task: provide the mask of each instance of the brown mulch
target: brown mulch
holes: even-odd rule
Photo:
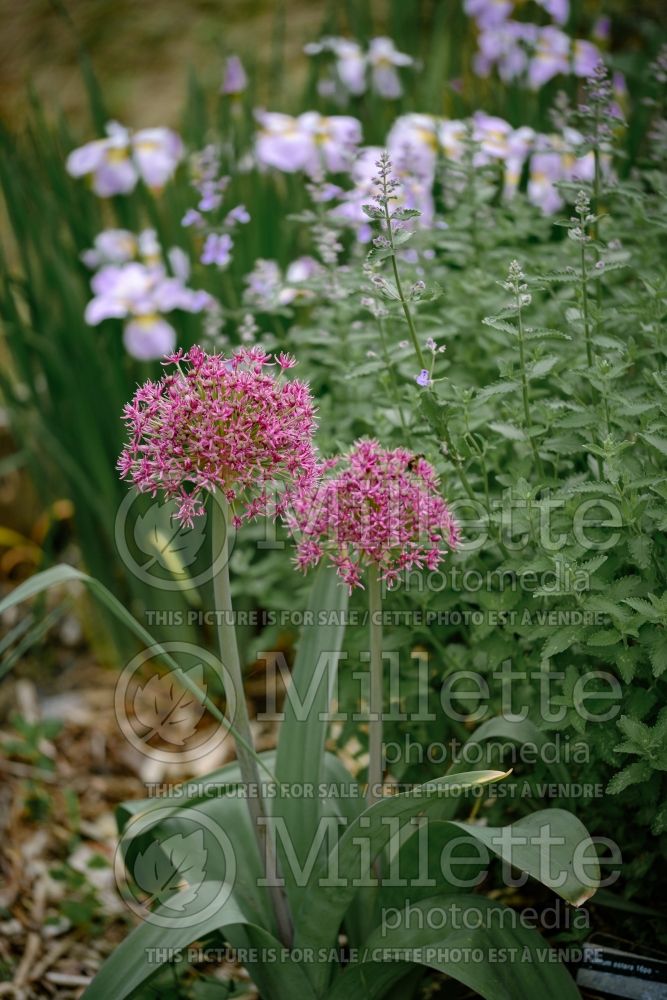
[[[92,664],[90,654],[81,655],[81,661],[67,670],[67,690],[42,691],[31,680],[5,680],[2,691],[0,723],[0,996],[24,1000],[47,997],[57,1000],[74,1000],[80,996],[105,958],[129,932],[136,921],[123,902],[116,886],[112,864],[118,836],[113,810],[121,801],[147,797],[147,783],[182,781],[221,766],[231,757],[230,740],[193,765],[162,764],[133,750],[120,732],[113,708],[117,672]],[[16,747],[17,731],[11,720],[14,712],[29,723],[58,718],[63,726],[53,739],[42,738],[38,745],[39,761],[29,760]],[[76,925],[63,914],[63,904],[77,899],[92,888],[97,899],[91,921]],[[246,973],[232,963],[222,963],[205,974],[248,982]],[[57,876],[63,867],[86,875],[84,890]],[[257,727],[256,735],[260,749],[269,748],[274,737],[267,727]]]

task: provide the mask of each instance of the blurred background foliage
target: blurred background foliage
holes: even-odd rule
[[[62,0],[3,0],[0,40],[0,117],[14,125],[20,125],[28,109],[28,88],[34,91],[53,112],[61,111],[74,121],[84,122],[88,106],[79,70],[80,45],[89,55],[103,86],[108,107],[121,119],[136,126],[179,125],[184,79],[193,66],[205,90],[212,92],[219,85],[221,56],[237,51],[245,61],[258,85],[257,103],[287,110],[299,101],[309,76],[309,63],[302,46],[323,33],[354,35],[361,40],[387,32],[405,50],[428,62],[427,73],[416,78],[420,98],[430,98],[420,109],[438,111],[445,95],[444,80],[457,74],[472,43],[472,23],[461,17],[459,0],[328,0],[190,0],[185,4],[172,0],[71,0],[65,6]],[[572,23],[577,29],[589,27],[602,12],[613,19],[612,49],[647,62],[646,53],[657,48],[656,24],[667,24],[667,14],[662,0],[573,0]],[[443,35],[442,28],[457,16],[457,34]]]

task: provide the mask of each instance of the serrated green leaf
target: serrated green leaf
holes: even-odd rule
[[[489,423],[489,427],[505,438],[514,441],[522,441],[526,440],[526,435],[523,429],[513,424],[502,422],[498,422],[494,421]]]
[[[616,629],[610,628],[596,631],[588,637],[587,646],[605,646],[614,645],[621,640],[621,635]]]
[[[606,790],[608,794],[618,794],[631,785],[643,782],[647,780],[651,777],[651,769],[649,763],[640,760],[629,765],[612,777],[607,786]]]

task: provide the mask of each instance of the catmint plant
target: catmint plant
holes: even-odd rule
[[[411,236],[410,230],[406,229],[404,223],[420,214],[419,209],[396,207],[392,204],[399,201],[400,184],[392,175],[392,164],[388,152],[384,151],[377,162],[378,174],[374,179],[376,187],[376,197],[374,203],[364,206],[364,210],[370,218],[380,223],[381,232],[373,241],[373,249],[369,257],[374,261],[390,258],[395,289],[380,275],[375,276],[374,282],[380,290],[399,301],[407,324],[411,342],[421,370],[425,368],[424,358],[417,334],[414,320],[408,299],[403,288],[397,261],[397,251]]]
[[[513,312],[516,317],[516,335],[519,351],[519,364],[523,410],[525,427],[540,475],[544,474],[535,438],[533,422],[531,415],[526,353],[526,346],[523,315],[523,311],[532,301],[525,278],[524,274],[518,261],[514,260],[510,264],[507,278],[502,287],[511,294],[513,301],[512,306]]]

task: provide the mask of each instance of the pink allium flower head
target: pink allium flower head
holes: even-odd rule
[[[457,523],[439,493],[437,473],[427,461],[402,448],[387,451],[376,440],[360,440],[347,455],[324,463],[324,478],[310,495],[302,493],[295,496],[287,521],[297,540],[297,565],[304,570],[327,557],[349,588],[362,587],[362,573],[367,566],[375,565],[384,581],[392,585],[403,571],[415,568],[436,569],[442,557],[444,546],[454,550],[460,538]]]
[[[312,441],[315,421],[312,400],[307,384],[280,376],[294,361],[284,354],[275,361],[260,348],[242,349],[228,357],[219,354],[209,355],[196,346],[187,353],[178,352],[166,358],[164,364],[176,364],[176,370],[141,386],[123,412],[130,439],[117,464],[122,477],[130,480],[139,491],[180,500],[177,518],[190,527],[195,516],[203,514],[205,494],[219,489],[234,508],[234,523],[238,525],[261,514],[280,515],[298,495],[315,490],[318,465]]]

